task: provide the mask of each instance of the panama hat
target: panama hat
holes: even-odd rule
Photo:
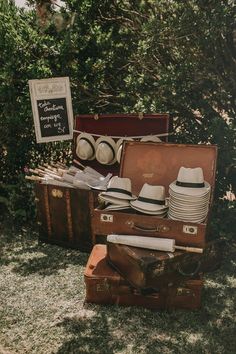
[[[138,211],[138,212],[143,214],[154,215],[159,217],[163,217],[167,215],[167,208],[160,210],[153,211],[147,210],[140,208],[139,208],[135,206],[131,206],[133,210]]]
[[[143,142],[162,142],[160,138],[154,135],[148,135],[143,137],[142,137],[140,141]]]
[[[76,143],[76,154],[80,159],[85,160],[93,160],[95,157],[95,141],[91,134],[85,133],[80,133],[82,134],[78,135]]]
[[[131,190],[131,180],[128,178],[122,178],[117,176],[113,176],[110,180],[108,184],[108,186],[106,192],[101,193],[102,198],[103,197],[113,197],[119,199],[128,200],[132,200],[136,199],[136,196],[132,195]]]
[[[120,138],[117,142],[116,145],[116,149],[117,151],[116,156],[118,163],[120,163],[122,150],[124,140],[125,141],[133,141],[133,138],[125,137],[124,138]]]
[[[166,209],[167,207],[165,203],[165,187],[163,186],[151,185],[147,183],[145,183],[142,188],[138,197],[136,201],[130,202],[131,206],[135,208],[136,207],[143,210],[150,211],[156,211]]]
[[[210,190],[210,186],[208,182],[204,181],[203,172],[202,168],[199,167],[195,168],[189,168],[181,167],[178,173],[177,180],[171,183],[169,187],[172,192],[184,195],[191,196],[197,196],[202,197],[206,195]]]
[[[131,209],[130,205],[129,204],[127,205],[119,205],[111,204],[107,206],[106,206],[104,210],[116,211],[123,210]]]
[[[107,136],[102,136],[96,140],[96,158],[99,163],[107,165],[111,165],[115,163],[116,161],[116,144],[112,138]]]
[[[122,199],[109,196],[103,194],[106,192],[103,192],[99,194],[99,199],[104,202],[111,204],[120,205],[129,205],[129,200],[126,200]]]

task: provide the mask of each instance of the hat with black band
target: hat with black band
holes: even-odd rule
[[[76,154],[80,159],[85,160],[93,160],[95,157],[95,141],[92,135],[87,133],[82,133],[77,137],[76,142]]]
[[[164,186],[152,185],[145,183],[142,188],[138,197],[137,200],[129,202],[134,209],[138,208],[136,209],[140,210],[141,209],[147,211],[154,212],[158,212],[162,210],[163,210],[163,214],[167,208],[167,206],[165,202],[165,188]]]
[[[116,144],[112,138],[107,136],[102,136],[96,140],[96,158],[99,163],[106,165],[111,165],[115,163],[116,161]]]

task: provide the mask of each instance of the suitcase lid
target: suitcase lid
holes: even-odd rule
[[[95,245],[93,248],[88,260],[84,273],[84,276],[87,277],[95,279],[97,278],[101,279],[102,278],[112,277],[115,281],[116,279],[119,281],[121,277],[120,276],[117,272],[108,265],[107,260],[107,246],[105,245]]]
[[[117,161],[114,165],[101,165],[96,159],[92,160],[80,160],[76,154],[76,144],[77,138],[81,131],[91,134],[94,138],[96,142],[99,136],[104,136],[117,137],[113,138],[116,143],[119,139],[119,137],[130,137],[150,135],[165,134],[172,130],[172,121],[167,113],[153,114],[134,113],[130,114],[119,114],[83,114],[75,116],[74,127],[73,150],[73,158],[85,165],[94,168],[101,173],[105,175],[110,172],[117,175],[119,172],[120,166]],[[168,141],[168,136],[164,136],[160,138],[165,142]]]
[[[217,148],[215,145],[207,145],[201,144],[197,145],[185,144],[158,143],[148,142],[134,142],[126,141],[124,144],[121,159],[120,177],[129,177],[132,182],[132,192],[136,195],[138,195],[144,183],[147,183],[153,185],[163,185],[166,191],[166,195],[169,195],[169,184],[176,180],[179,170],[181,166],[189,168],[201,167],[203,170],[204,178],[211,186],[211,199],[212,199],[215,183]]]

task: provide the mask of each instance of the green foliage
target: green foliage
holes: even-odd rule
[[[15,8],[13,1],[0,2],[0,47],[1,53],[0,64],[0,89],[1,105],[0,109],[1,177],[2,183],[17,185],[21,183],[21,175],[25,166],[33,166],[42,160],[57,159],[71,161],[71,143],[36,144],[27,81],[31,79],[59,76],[70,76],[74,113],[151,112],[169,111],[174,118],[175,141],[189,143],[212,143],[218,145],[219,151],[216,198],[224,195],[231,187],[235,190],[235,170],[233,166],[235,155],[235,133],[236,95],[236,43],[235,6],[234,2],[213,0],[208,2],[192,0],[187,2],[171,1],[132,1],[64,0],[65,7],[58,8],[49,1],[28,0],[32,6],[29,11]],[[25,196],[24,209],[31,190]]]

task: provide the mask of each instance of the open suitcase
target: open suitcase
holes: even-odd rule
[[[90,210],[93,210],[96,204],[98,192],[91,190],[74,189],[65,187],[37,183],[35,189],[38,225],[39,227],[39,240],[48,243],[56,244],[61,246],[75,248],[87,252],[91,251],[92,247],[91,224]],[[91,115],[76,115],[74,124],[73,157],[84,165],[92,167],[101,173],[105,175],[109,172],[117,175],[120,166],[117,162],[112,165],[103,165],[98,163],[98,161],[82,160],[76,155],[76,150],[77,138],[80,132],[84,132],[96,135],[101,135],[118,136],[113,140],[117,140],[119,136],[141,136],[153,134],[163,134],[162,141],[167,141],[170,122],[168,114],[139,114]]]
[[[146,142],[130,142],[126,141],[123,147],[123,151],[121,160],[120,177],[127,177],[131,179],[132,183],[132,193],[138,195],[144,183],[164,186],[168,197],[169,184],[176,180],[179,170],[181,166],[192,168],[201,167],[203,170],[205,180],[211,185],[210,208],[212,204],[215,181],[217,150],[216,146],[212,145],[194,145]],[[209,231],[208,233],[210,209],[205,221],[201,223],[197,223],[173,220],[156,216],[145,215],[141,215],[135,212],[127,213],[120,211],[107,212],[98,208],[92,212],[92,222],[93,242],[96,243],[98,236],[104,238],[109,234],[137,235],[175,239],[177,245],[190,246],[204,248],[209,238]]]
[[[118,273],[114,269],[110,267],[107,261],[107,252],[106,245],[95,245],[88,260],[84,274],[84,277],[86,289],[86,295],[85,302],[90,303],[109,305],[113,304],[125,306],[139,306],[155,310],[174,309],[196,309],[200,307],[201,303],[201,293],[203,286],[203,281],[201,275],[183,282],[178,286],[174,286],[162,288],[160,292],[154,292],[147,295],[142,294],[133,287]]]

